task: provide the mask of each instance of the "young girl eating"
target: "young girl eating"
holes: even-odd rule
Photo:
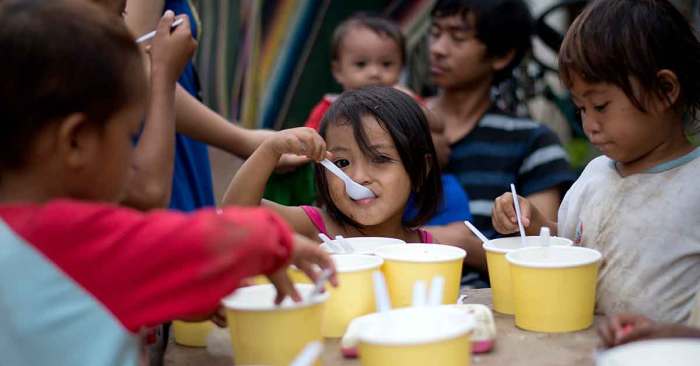
[[[603,313],[639,313],[656,321],[679,322],[689,318],[695,294],[700,290],[700,231],[696,228],[700,220],[700,192],[696,184],[700,170],[700,150],[689,142],[685,132],[694,129],[700,98],[700,44],[684,17],[666,0],[600,0],[592,3],[573,23],[566,36],[559,55],[560,75],[578,107],[587,137],[604,155],[592,161],[566,195],[558,213],[558,222],[550,222],[527,200],[520,198],[523,222],[529,235],[535,235],[541,227],[547,226],[578,244],[599,250],[604,258],[599,274],[597,294],[597,310]],[[493,219],[494,226],[500,233],[514,233],[517,228],[512,196],[506,193],[496,200]]]
[[[332,236],[381,236],[398,238],[410,242],[432,242],[432,236],[419,227],[434,214],[441,197],[440,172],[425,115],[418,104],[409,95],[390,87],[369,87],[343,93],[332,105],[322,120],[320,134],[310,128],[299,128],[281,131],[268,138],[243,165],[234,178],[224,198],[224,204],[259,205],[268,179],[281,155],[287,153],[309,156],[316,161],[328,158],[356,182],[370,189],[376,197],[357,201],[351,199],[346,192],[343,182],[320,165],[316,165],[316,180],[323,208],[306,206],[290,207],[264,201],[265,205],[271,206],[292,225],[295,231],[314,239],[320,233]],[[417,215],[409,221],[401,220],[407,201],[413,191]]]

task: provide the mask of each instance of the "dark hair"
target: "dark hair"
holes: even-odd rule
[[[26,156],[39,132],[51,123],[72,113],[84,112],[90,122],[100,126],[104,125],[111,115],[134,99],[142,97],[144,85],[135,85],[137,80],[145,81],[139,50],[122,19],[91,3],[80,1],[58,0],[6,0],[0,6],[0,48],[3,54],[0,58],[0,109],[2,116],[0,135],[0,171],[21,168],[26,162]]]
[[[568,30],[559,53],[560,76],[565,85],[570,88],[575,73],[588,82],[600,82],[609,83],[619,87],[636,107],[644,113],[649,92],[663,97],[665,87],[657,75],[658,70],[667,69],[676,74],[681,87],[680,99],[677,105],[686,115],[687,122],[692,122],[700,105],[700,44],[689,24],[679,11],[667,0],[606,0],[592,2],[576,19]],[[635,93],[633,81],[639,82],[639,93]]]
[[[438,0],[431,12],[432,18],[443,18],[458,15],[472,28],[477,38],[486,46],[488,56],[499,57],[505,56],[513,49],[515,53],[513,59],[507,66],[494,74],[493,84],[497,84],[511,76],[513,69],[517,67],[531,48],[531,38],[534,28],[532,16],[527,4],[521,0]],[[475,24],[469,24],[468,15],[473,15]]]
[[[392,87],[372,86],[344,92],[331,106],[325,114],[321,123],[320,133],[324,138],[329,125],[352,125],[354,137],[362,151],[371,158],[375,158],[378,153],[369,146],[368,138],[362,124],[362,116],[373,116],[382,128],[388,132],[399,154],[404,168],[408,174],[418,213],[415,218],[405,223],[411,227],[419,227],[434,215],[442,199],[442,190],[439,166],[426,117],[423,111],[412,97]],[[328,212],[337,222],[344,222],[356,227],[361,226],[342,213],[331,200],[324,172],[318,165],[316,171],[316,180],[320,195],[321,203],[326,206]]]
[[[338,25],[333,33],[331,45],[331,60],[337,61],[340,55],[342,43],[345,38],[353,28],[366,28],[381,36],[386,36],[393,40],[399,47],[401,54],[401,65],[405,64],[405,39],[399,26],[394,22],[386,17],[360,12],[353,15]]]

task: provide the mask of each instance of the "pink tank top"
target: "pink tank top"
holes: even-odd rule
[[[324,221],[320,211],[317,207],[309,206],[301,206],[302,209],[320,233],[330,236],[328,232]],[[420,229],[416,229],[419,235],[420,239],[422,243],[434,243],[432,235],[427,231]]]

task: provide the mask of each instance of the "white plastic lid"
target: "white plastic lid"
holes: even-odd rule
[[[506,254],[506,259],[509,263],[523,267],[540,268],[561,268],[582,266],[591,264],[600,261],[602,257],[601,253],[595,250],[581,247],[561,246],[550,246],[548,247],[531,247],[519,249]]]
[[[361,271],[380,268],[384,261],[380,256],[354,254],[342,255],[337,254],[331,256],[335,263],[337,272],[342,272],[344,273]]]
[[[295,309],[306,307],[325,302],[329,296],[328,292],[315,296],[311,299],[308,299],[310,294],[314,287],[312,284],[295,284],[296,288],[303,300],[297,304],[288,297],[279,305],[274,305],[274,300],[276,296],[276,290],[272,284],[266,284],[239,288],[232,294],[223,299],[222,303],[226,308],[234,310],[255,311],[269,311]]]
[[[358,336],[360,342],[381,345],[411,345],[431,343],[453,339],[464,335],[472,331],[474,326],[474,317],[460,310],[442,307],[415,307],[392,310],[382,313],[376,313],[367,318],[367,323],[363,325]]]
[[[488,251],[498,253],[506,253],[523,248],[520,237],[509,237],[490,240],[483,244],[483,248]],[[572,246],[573,242],[567,238],[552,236],[549,240],[549,245]],[[542,244],[539,236],[526,236],[526,247],[532,247],[541,246]]]
[[[465,250],[454,246],[435,244],[424,244],[419,244],[395,245],[378,248],[375,252],[376,255],[381,257],[385,260],[426,263],[451,261],[463,259],[467,254]]]
[[[353,249],[353,254],[374,254],[376,249],[383,246],[405,244],[405,241],[400,239],[385,237],[354,237],[352,238],[345,238],[345,241],[348,242]],[[324,242],[320,247],[330,253],[334,253]],[[337,253],[340,254],[345,254],[341,253]]]
[[[662,365],[685,366],[698,365],[700,362],[700,340],[686,339],[660,339],[635,342],[613,348],[600,354],[597,360],[597,366],[655,366]]]

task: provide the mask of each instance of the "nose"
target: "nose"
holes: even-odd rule
[[[597,119],[591,116],[585,115],[587,114],[582,114],[581,117],[583,129],[587,136],[591,137],[596,135],[601,132],[601,124],[597,120]]]
[[[373,64],[368,66],[367,73],[369,79],[374,80],[379,80],[381,76],[381,71],[379,66]]]
[[[362,185],[368,185],[371,181],[371,176],[369,172],[369,165],[365,162],[354,162],[351,167],[350,171],[348,174],[352,180]]]
[[[444,35],[440,35],[436,37],[431,37],[429,43],[429,50],[432,57],[438,58],[442,58],[446,56],[447,52],[446,42],[446,38]]]

